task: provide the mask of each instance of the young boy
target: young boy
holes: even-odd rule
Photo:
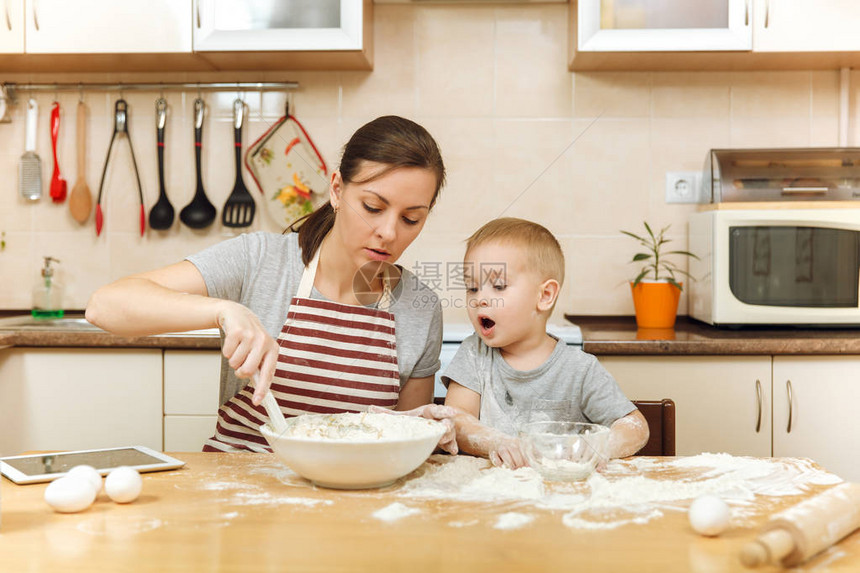
[[[533,222],[514,218],[500,218],[487,223],[467,240],[464,271],[467,311],[475,332],[464,341],[441,378],[448,388],[445,404],[461,411],[454,419],[459,451],[489,458],[493,464],[516,468],[527,465],[515,435],[517,419],[539,406],[542,419],[597,423],[610,427],[610,457],[622,457],[634,454],[648,441],[649,431],[644,417],[624,395],[613,378],[594,357],[564,343],[546,332],[546,325],[559,294],[564,275],[564,258],[559,243],[547,229]]]

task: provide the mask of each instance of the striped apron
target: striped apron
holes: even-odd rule
[[[377,309],[350,305],[310,298],[319,259],[319,250],[303,273],[298,292],[291,302],[286,321],[278,337],[279,355],[271,390],[286,418],[308,413],[336,413],[364,411],[371,405],[393,408],[397,405],[400,385],[396,348],[394,315],[388,312],[392,299],[388,280],[383,281],[385,288]],[[215,435],[205,443],[203,451],[238,451],[271,452],[270,448],[258,428],[269,420],[263,405],[254,406],[252,402],[253,387],[250,383],[219,409]]]

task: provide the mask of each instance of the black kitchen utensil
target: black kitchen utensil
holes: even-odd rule
[[[113,144],[118,134],[125,134],[129,144],[129,148],[135,173],[139,195],[140,205],[140,228],[141,236],[144,236],[145,226],[145,221],[144,204],[141,183],[131,140],[128,129],[128,103],[121,98],[116,101],[115,108],[115,124],[114,129],[107,152],[99,189],[96,207],[96,225],[97,235],[100,235],[104,221],[104,216],[102,208],[102,200],[105,180],[109,161]]]
[[[194,100],[195,120],[195,152],[196,174],[196,190],[192,201],[181,210],[179,215],[181,222],[193,229],[203,229],[212,224],[216,217],[217,211],[215,207],[209,200],[203,188],[201,165],[202,128],[205,109],[205,105],[202,99],[198,98]]]
[[[167,107],[167,101],[163,98],[158,98],[156,102],[157,151],[159,183],[159,197],[156,203],[149,212],[149,223],[151,228],[158,230],[164,230],[168,229],[172,226],[174,219],[174,209],[166,194],[164,179],[164,131],[166,123]]]
[[[227,227],[237,228],[250,226],[254,218],[256,206],[255,201],[243,182],[241,170],[242,166],[242,130],[244,111],[244,102],[237,98],[233,103],[234,119],[234,137],[236,178],[233,189],[222,210],[222,224]]]

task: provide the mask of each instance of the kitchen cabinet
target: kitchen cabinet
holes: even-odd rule
[[[860,36],[857,31],[860,24],[860,3],[855,0],[817,0],[813,2],[806,0],[756,0],[754,4],[753,50],[760,52],[848,52],[860,50]]]
[[[2,13],[0,13],[0,53],[9,54],[17,53],[19,54],[24,52],[24,0],[2,0]]]
[[[160,450],[162,446],[162,350],[156,349],[10,348],[0,353],[0,455],[14,455],[30,450],[68,450],[140,445]]]
[[[829,470],[846,479],[856,481],[860,480],[860,419],[857,413],[857,406],[860,402],[860,356],[775,356],[773,362],[773,456],[809,457]]]
[[[705,452],[726,452],[736,455],[771,456],[771,356],[686,356],[672,357],[632,356],[599,356],[600,363],[613,375],[628,398],[648,400],[672,399],[676,405],[676,451],[678,455],[693,455]]]
[[[749,0],[701,0],[693,3],[683,0],[579,0],[576,4],[577,38],[577,50],[587,52],[748,50],[752,47],[751,22]]]
[[[238,64],[256,69],[372,69],[372,0],[292,0],[281,2],[273,2],[266,0],[195,0],[193,46],[194,52],[218,69],[233,69]]]
[[[363,0],[291,0],[284,2],[273,2],[265,0],[195,0],[194,50],[198,52],[213,51],[283,51],[306,50],[361,50],[363,43]]]
[[[192,48],[192,0],[96,0],[26,0],[25,5],[26,38],[25,51],[29,54],[166,53],[190,53]]]
[[[164,349],[164,451],[178,452],[185,451],[201,451],[204,441],[214,435],[214,431],[219,403],[221,353],[217,350],[176,350]]]
[[[570,0],[570,70],[645,70],[831,69],[856,66],[860,61],[860,37],[856,32],[860,19],[860,3],[853,0],[706,0],[693,3],[682,0]]]
[[[372,70],[373,0],[291,0],[279,2],[268,0],[79,0],[2,0],[4,12],[0,13],[0,54],[6,54],[0,61],[0,72],[95,72],[265,70]]]

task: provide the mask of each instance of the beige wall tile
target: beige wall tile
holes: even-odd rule
[[[638,222],[642,214],[647,212],[650,194],[648,180],[650,157],[649,119],[606,119],[602,118],[592,124],[589,120],[577,120],[574,125],[574,131],[579,138],[566,154],[570,172],[570,182],[562,193],[565,201],[571,203],[570,233],[581,234],[598,234],[615,233],[619,226],[629,226]]]
[[[39,275],[40,266],[34,264],[33,251],[33,234],[29,232],[22,232],[6,231],[5,235],[2,240],[5,241],[5,247],[0,252],[0,300],[4,309],[10,309],[29,310],[32,305],[32,288]]]
[[[576,192],[571,185],[571,158],[576,155],[575,140],[579,132],[574,130],[573,121],[567,120],[505,121],[499,119],[495,124],[494,177],[489,188],[478,195],[478,204],[486,207],[486,213],[492,217],[505,216],[525,218],[540,223],[557,232],[564,232],[575,218],[576,202],[569,200]]]
[[[760,118],[809,115],[811,102],[810,72],[802,71],[793,71],[789,72],[738,72],[732,76],[732,116],[739,118]]]
[[[343,116],[390,115],[414,116],[416,109],[416,94],[415,67],[416,57],[414,23],[415,9],[411,6],[375,6],[374,21],[374,72],[346,72],[342,73],[343,95]]]
[[[644,72],[589,72],[574,74],[574,116],[579,118],[600,116],[606,118],[621,117],[625,118],[636,117],[649,117],[651,108],[651,84],[652,74]]]
[[[810,145],[810,135],[811,129],[809,115],[793,117],[753,118],[740,118],[732,120],[730,146],[744,148],[767,147],[804,147]]]
[[[728,119],[730,110],[730,74],[723,72],[654,72],[652,82],[653,118],[723,118]]]
[[[565,45],[568,29],[566,18],[567,6],[556,4],[529,8],[513,7],[499,7],[496,12],[495,61],[495,114],[501,117],[570,117],[572,110],[572,88],[571,75],[567,70],[567,52],[558,48]]]
[[[810,72],[811,77],[812,103],[812,112],[814,117],[823,116],[838,116],[839,112],[840,76],[840,72],[835,70],[819,70]]]
[[[483,117],[492,115],[494,111],[494,43],[495,33],[494,10],[492,6],[465,7],[447,7],[433,6],[416,9],[415,29],[418,63],[416,67],[419,94],[418,111],[419,116],[466,117]]]

